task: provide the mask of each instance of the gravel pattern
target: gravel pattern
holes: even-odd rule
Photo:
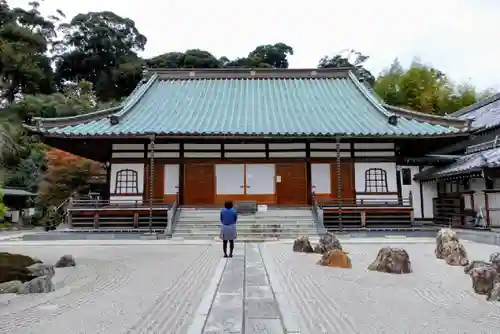
[[[77,267],[56,269],[56,274],[53,280],[57,289],[54,293],[22,296],[10,294],[0,295],[0,333],[26,334],[33,333],[108,333],[186,333],[198,305],[220,259],[220,249],[211,245],[191,245],[105,246],[27,246],[19,245],[15,247],[0,245],[0,250],[21,253],[37,257],[47,263],[55,263],[63,254],[73,254],[77,263]]]
[[[283,286],[283,290],[288,296],[287,305],[279,304],[282,311],[286,309],[290,317],[294,317],[302,334],[333,333],[389,333],[394,334],[415,333],[486,333],[500,333],[500,303],[487,302],[484,297],[473,293],[470,276],[464,274],[462,267],[452,267],[445,264],[444,260],[437,260],[434,255],[434,243],[420,244],[399,244],[395,241],[391,244],[365,244],[347,243],[343,246],[351,258],[353,270],[322,267],[315,264],[321,255],[293,253],[291,245],[276,243],[263,244],[260,246],[267,266],[274,266],[273,275]],[[409,252],[414,273],[404,275],[394,275],[367,271],[367,267],[376,257],[378,250],[387,245],[404,248]],[[470,258],[487,260],[491,252],[498,251],[498,247],[470,242],[464,242]]]

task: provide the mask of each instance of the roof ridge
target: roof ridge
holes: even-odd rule
[[[90,121],[107,117],[117,116],[118,118],[123,117],[124,114],[130,110],[145,93],[158,76],[154,75],[144,84],[144,79],[143,78],[126,99],[116,106],[80,115],[60,117],[49,118],[37,117],[33,117],[32,120],[35,124],[35,128],[43,128],[44,125],[55,126],[70,125],[74,123],[78,123],[84,121]],[[129,100],[130,97],[142,87],[148,85],[139,95]],[[33,126],[29,124],[25,124],[25,128],[32,130]]]
[[[369,102],[380,112],[389,119],[392,115],[392,114],[386,110],[380,102],[376,100],[376,99],[369,91],[358,79],[353,73],[352,71],[348,71],[348,78],[354,83],[356,87]]]
[[[463,116],[468,113],[476,110],[499,100],[500,100],[500,93],[497,93],[485,99],[478,101],[475,103],[469,106],[463,108],[451,114],[454,117],[459,117]]]
[[[142,85],[136,87],[137,90],[142,89],[142,91],[140,91],[138,95],[133,98],[118,112],[114,115],[118,119],[123,118],[127,112],[131,110],[137,103],[146,93],[152,85],[158,78],[158,76],[155,72],[147,81],[147,82]],[[141,79],[141,81],[143,80],[145,79]]]

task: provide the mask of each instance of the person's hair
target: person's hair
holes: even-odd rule
[[[224,206],[226,209],[230,209],[233,208],[233,202],[231,201],[225,201]]]

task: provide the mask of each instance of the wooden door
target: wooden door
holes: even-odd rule
[[[305,162],[295,162],[293,163],[282,163],[276,164],[276,188],[278,204],[283,205],[302,205],[307,204],[307,193],[308,189],[307,185],[306,168]]]
[[[342,203],[354,203],[355,199],[354,171],[354,165],[352,161],[347,161],[343,160],[340,165],[340,181],[341,191]],[[331,190],[332,198],[338,198],[338,183],[337,164],[332,162],[331,167]]]
[[[155,204],[159,204],[162,202],[164,189],[164,164],[155,164],[154,167],[153,191],[153,200]],[[149,200],[150,190],[149,192],[150,186],[150,169],[149,164],[145,164],[144,191],[145,189],[144,198]]]
[[[214,204],[215,187],[214,176],[214,164],[194,163],[189,163],[185,165],[184,194],[184,204],[189,205],[210,205]]]

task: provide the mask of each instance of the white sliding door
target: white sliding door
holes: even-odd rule
[[[179,165],[175,164],[167,164],[164,168],[164,194],[169,195],[174,195],[178,192],[179,184]]]
[[[312,185],[316,187],[316,194],[331,194],[331,173],[330,164],[316,164],[312,163],[311,166],[311,179]]]
[[[246,167],[246,193],[250,195],[265,194],[275,194],[275,164],[247,164]]]
[[[245,193],[244,183],[245,173],[245,164],[220,164],[216,166],[216,195],[240,195]]]

